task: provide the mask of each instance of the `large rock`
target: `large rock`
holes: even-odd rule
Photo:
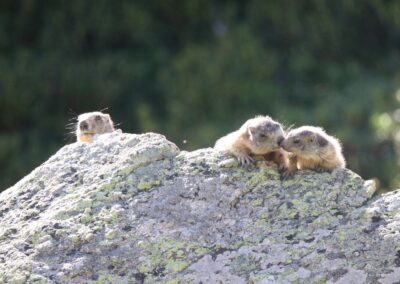
[[[211,149],[203,149],[192,152],[182,152],[163,136],[151,133],[140,135],[115,133],[102,135],[92,144],[76,143],[66,146],[21,181],[0,195],[0,283],[7,283],[397,283],[400,278],[400,192],[395,192],[370,200],[375,188],[373,182],[365,181],[349,170],[338,170],[331,174],[320,174],[307,171],[295,175],[294,179],[281,182],[275,166],[260,160],[253,168],[242,168],[231,158]]]

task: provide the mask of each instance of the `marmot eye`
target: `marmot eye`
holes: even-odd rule
[[[300,143],[300,139],[294,139],[293,142],[295,144],[299,144]]]
[[[264,138],[268,136],[264,134],[260,134],[260,137]]]
[[[100,115],[96,115],[95,118],[96,121],[101,121],[101,116]]]

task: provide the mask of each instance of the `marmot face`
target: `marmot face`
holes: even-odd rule
[[[281,144],[282,148],[287,151],[298,155],[304,157],[310,157],[321,156],[330,151],[333,150],[329,148],[332,146],[327,139],[327,138],[320,134],[325,133],[322,128],[309,126],[307,127],[301,127],[297,129],[290,131],[285,140]]]
[[[268,117],[258,117],[249,121],[247,126],[248,142],[248,146],[254,154],[264,154],[279,149],[281,143],[284,139],[285,134],[280,124]]]
[[[79,141],[91,142],[93,135],[106,133],[113,132],[114,128],[113,123],[109,114],[105,114],[100,112],[92,112],[88,113],[85,113],[78,116],[77,131],[76,129],[77,139]]]

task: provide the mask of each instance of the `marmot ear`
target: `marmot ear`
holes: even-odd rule
[[[109,114],[105,114],[109,121],[111,125],[111,128],[114,132],[114,124],[112,120],[110,115]]]
[[[254,127],[250,127],[252,126],[248,127],[248,134],[251,135],[254,133],[256,128]]]
[[[318,145],[322,147],[324,147],[328,145],[328,141],[323,137],[322,136],[318,136],[317,139]]]

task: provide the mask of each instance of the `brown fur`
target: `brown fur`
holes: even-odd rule
[[[345,160],[342,153],[341,145],[337,139],[325,133],[325,132],[322,128],[309,126],[305,126],[291,130],[281,145],[285,150],[291,153],[289,156],[289,169],[288,173],[292,173],[298,170],[312,170],[320,172],[330,172],[338,168],[345,168]]]
[[[288,170],[289,166],[288,153],[282,149],[277,149],[279,150],[273,151],[265,155],[263,155],[266,160],[275,162],[278,166],[278,170],[282,173],[283,173]]]
[[[280,148],[279,144],[283,139],[285,134],[280,124],[268,116],[259,116],[248,120],[243,124],[239,130],[230,133],[216,141],[215,149],[227,152],[235,156],[242,165],[250,164],[254,162],[253,155],[262,155],[267,159],[275,162],[281,172],[286,170],[288,165],[287,153]]]
[[[78,121],[76,129],[76,133],[77,141],[84,142],[92,142],[94,135],[112,132],[114,131],[114,125],[109,114],[105,114],[100,112],[91,112],[89,113],[85,113],[78,116]]]

